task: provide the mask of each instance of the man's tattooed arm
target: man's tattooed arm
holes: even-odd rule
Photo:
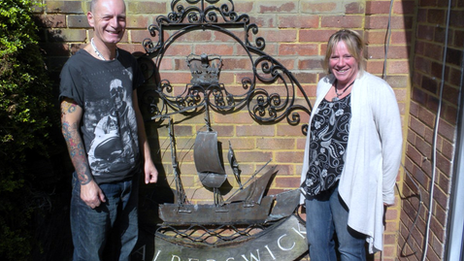
[[[83,185],[88,184],[92,179],[92,177],[87,159],[86,154],[81,136],[79,131],[79,127],[82,116],[82,109],[73,99],[65,98],[61,103],[61,115],[62,133],[66,142],[70,156],[80,182]]]

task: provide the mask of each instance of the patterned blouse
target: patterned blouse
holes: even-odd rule
[[[334,186],[339,179],[343,169],[345,158],[345,154],[348,142],[349,128],[351,116],[351,93],[349,95],[339,100],[330,102],[325,99],[322,100],[314,115],[310,128],[309,167],[303,189],[306,191],[307,195],[314,196]]]

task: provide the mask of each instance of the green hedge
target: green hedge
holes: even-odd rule
[[[50,141],[48,134],[53,121],[51,116],[56,108],[54,108],[51,82],[47,72],[42,53],[38,45],[37,28],[33,20],[32,9],[35,3],[30,0],[0,0],[0,149],[0,260],[29,260],[33,244],[34,230],[31,226],[31,219],[35,206],[33,200],[34,180],[41,177],[34,177],[29,170],[34,167],[29,164],[37,157],[43,157],[49,149]]]

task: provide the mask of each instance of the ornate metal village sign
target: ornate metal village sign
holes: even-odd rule
[[[210,122],[210,113],[232,114],[246,108],[253,120],[261,124],[273,124],[286,119],[290,125],[300,125],[300,112],[309,114],[311,107],[309,100],[295,77],[279,62],[264,52],[265,40],[261,37],[252,38],[258,33],[258,27],[250,22],[249,16],[236,14],[233,0],[172,0],[170,14],[156,18],[156,24],[151,25],[148,29],[152,37],[159,40],[145,39],[143,44],[147,54],[138,59],[148,79],[156,78],[156,68],[160,68],[162,60],[170,46],[183,35],[198,31],[212,31],[222,33],[235,41],[251,63],[249,76],[241,78],[241,87],[233,91],[220,81],[220,74],[225,62],[221,56],[205,52],[186,56],[186,61],[193,77],[182,92],[176,92],[168,79],[157,79],[155,88],[149,89],[141,95],[152,121],[166,123],[170,136],[172,165],[175,183],[174,202],[159,204],[158,214],[162,222],[153,229],[152,242],[143,244],[134,255],[134,260],[173,261],[220,261],[233,261],[295,260],[307,251],[306,235],[304,225],[296,212],[300,195],[297,189],[274,195],[264,195],[273,177],[278,174],[278,167],[264,167],[252,174],[250,180],[242,181],[240,166],[230,143],[227,157],[234,176],[239,186],[225,201],[220,190],[227,178],[218,147],[217,134]],[[203,186],[213,192],[214,204],[192,204],[188,202],[182,183],[173,130],[174,121],[171,116],[179,114],[189,117],[203,116],[206,130],[197,132],[193,149],[193,155],[196,171]],[[278,85],[285,90],[283,95],[266,90],[265,85]],[[303,98],[296,102],[296,91],[302,92]],[[307,125],[302,124],[302,134],[306,134]],[[147,255],[147,249],[151,249],[151,254]]]

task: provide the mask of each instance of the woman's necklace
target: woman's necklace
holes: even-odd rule
[[[340,100],[340,96],[341,96],[345,93],[348,88],[354,84],[354,81],[345,87],[339,95],[338,90],[336,86],[337,84],[337,80],[334,85],[335,93],[337,97],[334,97],[332,100],[333,102],[338,101]]]
[[[102,54],[100,53],[96,47],[95,43],[94,45],[94,40],[92,37],[91,41],[91,45],[94,51],[100,59],[104,60],[105,62],[106,60]],[[118,49],[116,49],[116,57],[118,57]]]

